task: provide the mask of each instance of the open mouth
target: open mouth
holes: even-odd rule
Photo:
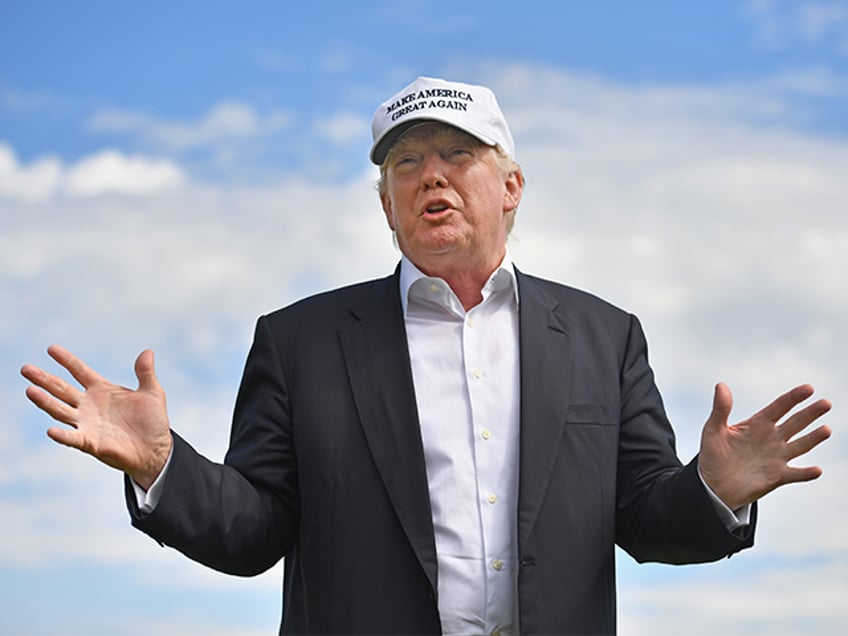
[[[440,203],[435,203],[426,207],[425,210],[426,213],[432,215],[438,214],[450,208],[450,206],[443,202],[438,202]]]

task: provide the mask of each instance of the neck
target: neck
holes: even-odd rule
[[[461,303],[466,312],[483,301],[482,290],[494,271],[501,263],[505,255],[505,250],[499,257],[486,263],[482,263],[475,267],[469,267],[467,263],[450,266],[443,264],[437,267],[423,267],[418,264],[414,263],[419,270],[426,275],[441,278],[446,281]]]
[[[482,289],[491,273],[481,279],[463,276],[455,277],[442,276],[456,295],[465,310],[469,310],[482,302]]]

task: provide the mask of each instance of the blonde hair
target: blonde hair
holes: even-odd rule
[[[420,125],[415,126],[403,134],[401,138],[417,140],[430,138],[438,134],[444,133],[473,139],[481,145],[489,147],[474,137],[450,125],[434,121],[428,122],[426,126]],[[497,145],[493,148],[496,167],[500,169],[503,177],[522,170],[519,165],[501,146]],[[386,194],[386,177],[388,166],[397,146],[397,141],[393,146],[389,149],[383,162],[379,167],[380,175],[376,185],[381,198]],[[507,211],[506,230],[507,236],[511,233],[514,223],[517,207]]]

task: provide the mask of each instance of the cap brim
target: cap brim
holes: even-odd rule
[[[419,117],[407,120],[388,129],[374,142],[370,155],[371,162],[379,166],[383,164],[390,149],[398,140],[399,138],[411,128],[424,123],[433,122],[443,123],[463,131],[475,137],[485,144],[491,146],[497,145],[495,141],[488,137],[468,128],[458,125],[453,121],[448,121],[448,119],[430,115],[426,117]]]

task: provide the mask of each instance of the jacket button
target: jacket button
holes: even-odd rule
[[[523,567],[534,566],[536,565],[535,560],[534,558],[530,557],[523,557],[521,560],[521,566]]]

